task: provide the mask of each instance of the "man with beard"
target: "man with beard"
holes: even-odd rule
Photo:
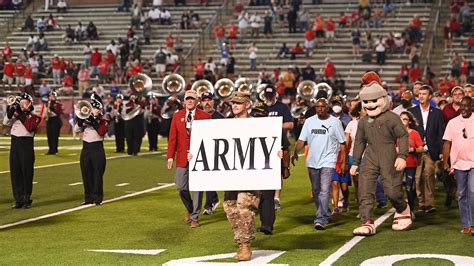
[[[472,115],[472,98],[467,96],[462,98],[460,105],[460,115],[452,119],[448,124],[443,137],[444,143],[443,151],[444,163],[444,169],[447,171],[453,171],[456,178],[459,203],[460,216],[463,227],[460,233],[474,235],[474,151],[472,147],[474,144],[474,118]]]
[[[412,92],[409,90],[405,90],[402,94],[401,100],[401,104],[392,110],[392,111],[398,115],[400,115],[403,111],[407,111],[409,109],[413,106],[412,102],[413,96]]]
[[[221,113],[215,110],[214,107],[213,94],[210,92],[206,92],[201,95],[201,104],[202,108],[204,111],[212,116],[212,119],[223,119],[224,117]],[[203,215],[209,215],[213,213],[218,206],[219,204],[219,200],[218,195],[216,191],[207,191],[206,194],[206,201],[204,205],[204,208]]]

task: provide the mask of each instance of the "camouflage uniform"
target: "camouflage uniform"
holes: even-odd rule
[[[234,233],[234,240],[239,245],[249,245],[255,237],[255,214],[254,210],[258,209],[259,202],[258,193],[254,192],[244,192],[232,191],[230,192],[225,192],[223,206]]]

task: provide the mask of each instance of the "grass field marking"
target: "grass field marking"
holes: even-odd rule
[[[180,259],[172,260],[164,264],[164,266],[173,266],[196,265],[205,266],[203,265],[214,266],[222,266],[245,265],[254,265],[252,266],[261,265],[287,266],[289,264],[271,264],[270,262],[282,255],[286,251],[272,250],[254,250],[252,253],[252,258],[250,261],[246,261],[234,263],[222,262],[209,262],[207,261],[227,259],[231,258],[237,253],[231,253],[211,255],[205,256]]]
[[[84,205],[52,213],[43,215],[38,217],[31,218],[8,224],[2,225],[0,226],[0,230],[9,228],[20,225],[37,221],[57,216],[77,211],[95,206],[96,205]],[[170,186],[174,186],[174,183],[169,183],[164,185],[129,194],[124,195],[114,198],[103,201],[103,204],[105,204],[132,197],[159,190],[170,187]]]
[[[320,265],[324,266],[328,266],[333,264],[335,262],[341,257],[345,254],[351,249],[358,243],[366,237],[362,236],[355,236],[349,241],[340,248],[334,253],[324,260]],[[383,215],[376,220],[374,225],[375,227],[376,228],[386,220],[395,212],[395,208],[391,208]]]
[[[71,165],[80,163],[80,161],[71,161],[73,162],[68,162],[53,164],[39,166],[35,166],[34,169],[38,169],[55,167],[60,166]],[[134,156],[128,155],[120,155],[118,156],[114,156],[106,158],[106,160],[110,160],[122,158],[132,157]],[[164,152],[144,152],[137,155],[138,156],[145,156],[147,155],[160,154]],[[6,171],[0,171],[0,174],[6,174],[11,172],[8,170]]]
[[[419,258],[438,259],[447,260],[451,262],[456,266],[461,266],[474,265],[474,259],[473,257],[453,255],[437,254],[405,254],[401,255],[397,255],[381,256],[365,260],[365,261],[361,263],[361,266],[390,266],[397,262],[404,260],[415,259]]]
[[[68,184],[68,186],[74,186],[81,185],[84,183],[80,182],[78,182],[74,183]]]
[[[130,184],[131,183],[119,183],[121,184],[117,184],[114,186],[121,187],[126,186]]]
[[[95,252],[114,253],[130,254],[143,255],[153,255],[151,256],[157,255],[167,250],[163,249],[148,250],[138,249],[130,249],[128,250],[88,250],[86,251]]]

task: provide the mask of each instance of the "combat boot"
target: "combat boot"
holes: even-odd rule
[[[236,258],[240,261],[249,261],[251,258],[252,252],[250,246],[250,244],[241,244],[239,247],[239,251],[237,255],[235,255],[239,258]]]

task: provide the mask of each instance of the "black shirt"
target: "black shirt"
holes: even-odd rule
[[[288,106],[282,103],[277,101],[274,105],[270,106],[267,106],[268,116],[269,117],[273,117],[282,116],[283,118],[283,123],[289,122],[293,122],[293,118],[291,115],[290,108],[289,110]],[[285,129],[282,129],[282,149],[288,149],[290,145]]]
[[[216,111],[214,111],[212,115],[212,119],[223,119],[225,118],[220,112]]]

